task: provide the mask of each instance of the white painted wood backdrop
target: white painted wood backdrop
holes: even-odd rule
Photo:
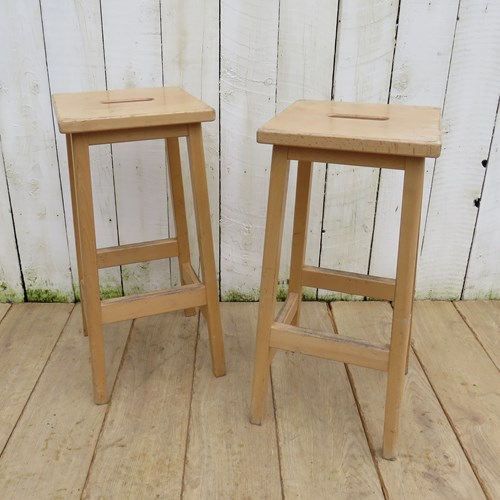
[[[498,108],[500,89],[500,0],[375,0],[308,0],[182,0],[2,0],[0,12],[0,301],[39,300],[72,300],[76,297],[76,265],[64,137],[56,130],[50,93],[145,86],[179,85],[216,108],[218,119],[204,128],[213,228],[222,299],[253,299],[258,296],[271,148],[255,143],[256,128],[296,99],[309,98],[429,105],[443,107],[443,153],[437,161],[427,161],[417,292],[419,298],[500,298],[500,132]],[[400,202],[401,176],[399,172],[315,164],[307,260],[311,264],[387,276],[394,276]],[[174,235],[163,149],[159,141],[95,147],[92,154],[98,244],[102,247]],[[179,281],[176,262],[162,261],[103,271],[100,278],[104,296],[110,296],[174,285]],[[283,249],[282,284],[285,288],[290,244],[289,230]]]

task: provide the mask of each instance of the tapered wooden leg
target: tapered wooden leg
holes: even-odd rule
[[[257,331],[250,421],[254,424],[260,424],[265,412],[265,407],[270,370],[270,329],[275,316],[276,298],[283,228],[289,172],[289,162],[287,158],[287,148],[274,145],[273,150],[268,200],[267,213],[260,293],[259,313]]]
[[[312,164],[309,162],[299,162],[298,165],[294,215],[293,234],[290,269],[289,288],[289,292],[297,293],[298,299],[297,311],[291,323],[297,326],[299,321],[302,296],[302,270],[304,265],[305,259],[307,240],[307,230],[309,211],[309,202],[311,186],[312,170]]]
[[[178,259],[179,265],[181,284],[183,285],[187,284],[183,264],[187,263],[190,264],[190,249],[185,204],[181,164],[179,148],[179,139],[176,137],[166,139],[166,149],[168,160],[168,168],[172,195],[176,235],[179,251]],[[196,308],[184,309],[185,316],[192,316],[196,314]]]
[[[75,185],[77,223],[80,245],[80,285],[82,309],[86,324],[90,348],[93,383],[94,400],[96,404],[103,404],[108,402],[108,393],[106,385],[105,359],[98,274],[94,217],[92,195],[92,187],[88,143],[84,134],[78,134],[73,137],[73,173]]]
[[[388,374],[384,429],[383,457],[387,459],[394,459],[396,455],[396,447],[399,430],[401,408],[405,378],[406,360],[411,328],[416,265],[419,236],[419,227],[424,175],[424,159],[413,158],[407,160],[405,170],[397,268],[395,293]]]
[[[196,223],[201,265],[203,281],[206,288],[207,300],[207,305],[202,308],[208,327],[213,371],[216,376],[221,376],[225,374],[225,366],[224,349],[217,286],[209,203],[201,124],[189,125],[189,134],[187,139]]]
[[[73,155],[72,138],[71,134],[66,134],[66,140],[68,161],[69,179],[71,194],[72,209],[76,252],[77,261],[78,279],[80,294],[81,298],[81,281],[82,277],[81,262],[81,256],[80,243],[79,228],[76,201],[76,197],[75,178],[73,168]],[[82,308],[82,315],[83,331],[85,336],[88,336],[85,316]]]

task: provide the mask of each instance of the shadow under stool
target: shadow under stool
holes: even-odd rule
[[[383,456],[389,460],[395,457],[410,337],[424,175],[426,157],[438,157],[441,149],[440,128],[440,110],[436,108],[303,100],[294,103],[258,130],[256,141],[273,146],[262,271],[251,409],[251,422],[257,424],[263,419],[271,365],[276,349],[291,351],[388,372],[383,443]],[[333,270],[305,265],[305,253],[312,170],[312,162],[403,170],[404,177],[396,278],[392,279]],[[298,327],[303,285],[390,301],[394,304],[390,345],[370,343],[349,337],[324,333]],[[276,297],[290,159],[298,161],[288,297],[275,319]]]
[[[104,404],[110,399],[106,383],[103,324],[184,309],[186,315],[194,315],[198,306],[207,320],[213,372],[217,377],[225,374],[224,350],[217,287],[201,123],[214,120],[216,114],[212,108],[179,88],[168,88],[136,89],[60,94],[53,97],[60,132],[66,135],[75,237],[84,332],[88,335],[90,348],[94,398],[95,404]],[[164,139],[172,194],[176,237],[105,248],[97,248],[95,231],[89,147],[93,145],[147,140]],[[98,269],[178,256],[181,287],[104,300],[100,299]],[[198,277],[191,264],[179,145],[179,137],[186,137],[187,141],[195,217],[201,265],[202,281]]]

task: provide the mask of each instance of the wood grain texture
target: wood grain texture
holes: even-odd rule
[[[8,314],[0,324],[0,355],[1,359],[0,388],[0,395],[3,402],[0,411],[0,447],[2,451],[43,369],[47,360],[73,308],[72,304],[57,305],[51,304],[19,304],[12,307]],[[29,360],[29,363],[20,363],[20,359]]]
[[[500,252],[500,228],[497,222],[497,217],[500,210],[500,159],[500,113],[497,112],[495,130],[490,151],[487,160],[487,168],[480,198],[480,205],[474,233],[462,298],[467,299],[475,298],[490,299],[500,299],[500,268],[498,264]]]
[[[249,403],[257,309],[257,304],[222,304],[221,309],[227,359],[227,376],[215,379],[212,375],[205,321],[201,322],[197,354],[189,430],[189,435],[183,491],[183,498],[191,499],[206,498],[280,498],[281,490],[275,424],[273,416],[271,397],[268,393],[268,415],[260,427],[249,423]]]
[[[284,494],[285,498],[384,498],[364,434],[355,403],[343,365],[335,362],[294,354],[278,352],[272,366],[272,373],[279,441]],[[302,325],[319,330],[333,332],[326,305],[304,303],[302,307],[301,320]]]
[[[458,0],[430,2],[401,1],[398,22],[398,28],[389,100],[390,104],[404,104],[442,107],[444,101],[455,30]],[[370,262],[370,273],[376,275],[394,277],[396,273],[397,247],[401,209],[401,196],[404,176],[393,171],[381,170]],[[435,160],[429,158],[426,162],[426,170],[421,219],[425,220],[432,182]],[[425,43],[414,43],[425,30]],[[423,236],[424,224],[421,224],[420,243]]]
[[[182,312],[153,316],[135,321],[120,373],[84,491],[83,498],[94,498],[98,496],[109,498],[180,498],[181,491],[194,359],[198,317],[185,318]]]
[[[474,200],[480,196],[485,173],[482,162],[488,155],[498,101],[498,90],[500,83],[500,66],[495,63],[500,49],[500,4],[492,4],[486,0],[461,2],[457,24],[443,116],[443,152],[436,164],[434,175],[417,282],[417,295],[432,298],[460,298],[477,214]],[[481,37],[475,36],[480,31]]]
[[[1,322],[3,318],[4,318],[11,306],[8,304],[0,304],[0,322]]]
[[[221,74],[220,78],[221,106],[220,115],[221,137],[221,284],[222,298],[230,296],[233,291],[257,297],[262,256],[266,200],[270,166],[270,149],[256,144],[255,132],[259,126],[275,114],[276,71],[278,32],[278,3],[261,0],[253,0],[249,2],[236,2],[225,0],[221,2]]]
[[[477,337],[490,357],[500,370],[500,301],[461,301],[454,304],[465,321]]]
[[[167,190],[167,175],[165,165],[164,141],[147,141],[128,144],[117,144],[112,147],[119,242],[127,244],[169,237]],[[120,0],[103,0],[102,5],[102,15],[106,64],[107,88],[112,89],[147,87],[161,87],[163,82],[161,52],[161,39],[160,6],[158,0],[141,0],[124,8]],[[138,293],[171,286],[169,261],[161,260],[154,262],[123,266],[122,276],[125,293]]]
[[[35,300],[48,296],[60,301],[74,299],[65,223],[65,217],[62,199],[52,117],[39,2],[35,0],[30,0],[22,4],[10,3],[4,7],[0,19],[0,46],[10,48],[2,52],[2,68],[0,100],[0,136],[16,231],[17,242],[28,299]]]
[[[24,291],[21,279],[21,272],[19,260],[17,257],[17,246],[12,217],[12,210],[10,204],[6,176],[6,172],[3,159],[2,147],[0,141],[0,226],[2,233],[2,243],[0,246],[0,302],[14,301],[19,302],[24,300]]]
[[[414,348],[423,366],[444,409],[452,422],[456,433],[476,472],[479,479],[490,498],[500,497],[500,432],[498,424],[498,416],[500,412],[500,372],[482,348],[451,303],[443,302],[416,302],[413,331],[413,342]],[[472,373],[470,368],[472,366],[478,367]]]
[[[395,37],[398,3],[387,0],[372,2],[356,1],[342,3],[335,61],[333,96],[334,100],[386,103],[388,98]],[[341,166],[329,166],[327,175],[324,212],[322,246],[320,265],[324,267],[353,272],[367,273],[368,267],[379,173],[378,169],[356,168]]]
[[[357,399],[375,458],[388,498],[422,498],[431,499],[454,498],[484,498],[484,495],[445,415],[418,361],[412,353],[410,357],[409,371],[406,378],[401,422],[399,452],[396,461],[383,460],[381,456],[386,380],[386,374],[353,366],[348,366]],[[390,336],[392,313],[390,305],[378,302],[358,303],[332,303],[334,319],[339,333],[370,341],[387,342]]]
[[[331,95],[337,24],[337,3],[329,0],[313,0],[306,3],[300,0],[282,0],[280,4],[276,101],[276,112],[280,112],[298,99],[329,99]],[[311,265],[317,265],[319,260],[326,164],[314,163],[312,170],[310,210],[306,256],[306,262]],[[288,273],[288,255],[291,247],[293,202],[296,182],[295,167],[293,167],[289,185],[283,244],[283,258],[281,262],[280,276],[286,277]],[[316,294],[316,290],[305,289],[307,295]]]
[[[12,435],[0,461],[0,495],[4,498],[29,498],[36,491],[39,498],[67,499],[80,497],[106,411],[106,407],[95,405],[92,400],[90,372],[88,364],[88,353],[87,339],[83,336],[80,305],[73,309],[72,314]],[[108,385],[112,388],[130,329],[131,321],[106,327],[106,350],[108,362]]]
[[[219,101],[219,38],[219,0],[188,0],[180,2],[176,0],[161,0],[163,75],[165,85],[178,85],[193,95],[201,99],[215,109],[217,121],[204,124],[203,131],[211,218],[217,274],[219,265]],[[199,270],[199,254],[197,244],[190,181],[187,153],[184,141],[181,141],[181,159],[185,188],[187,217],[190,240],[191,260],[196,270]],[[177,266],[172,266],[171,272],[172,286],[179,282]],[[174,227],[171,211],[170,214],[170,227]]]

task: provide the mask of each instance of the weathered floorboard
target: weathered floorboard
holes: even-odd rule
[[[500,498],[500,427],[497,422],[500,411],[500,373],[450,302],[416,302],[413,331],[414,348],[444,409],[449,417],[461,443],[470,459],[485,490],[491,498]]]
[[[12,306],[9,312],[0,324],[0,400],[2,404],[0,408],[0,450],[3,450],[16,423],[24,407],[73,308],[73,304],[21,304]]]
[[[106,412],[106,406],[95,405],[92,398],[91,374],[88,359],[88,341],[82,331],[81,309],[79,305],[73,309],[72,314],[14,431],[0,461],[0,498],[21,499],[31,498],[36,491],[37,498],[66,499],[76,499],[80,497],[101,428]],[[105,345],[107,357],[108,387],[112,387],[123,353],[131,325],[130,321],[105,326]]]
[[[500,301],[462,301],[454,303],[462,317],[473,331],[499,370],[500,368]]]
[[[210,498],[281,498],[280,478],[273,407],[270,393],[267,402],[267,414],[260,427],[249,423],[249,410],[257,311],[257,304],[233,304],[222,304],[221,310],[227,362],[227,376],[220,378],[213,378],[205,322],[201,322],[194,380],[183,496],[187,499]]]
[[[282,479],[285,498],[383,498],[383,494],[344,367],[341,363],[292,353],[278,352],[272,366],[272,374],[280,450]],[[302,306],[301,325],[322,331],[333,331],[326,305],[306,303]]]
[[[381,454],[386,388],[386,373],[353,366],[349,368],[358,402],[382,479],[389,498],[422,498],[429,499],[458,498],[485,498],[483,493],[447,419],[421,367],[412,352],[405,389],[397,458],[395,462],[381,459]],[[388,342],[393,312],[387,303],[377,302],[358,303],[332,303],[334,319],[340,333],[371,341]]]
[[[181,491],[189,411],[198,316],[185,317],[181,311],[139,319],[135,321],[106,419],[83,494],[83,498],[179,498]]]

